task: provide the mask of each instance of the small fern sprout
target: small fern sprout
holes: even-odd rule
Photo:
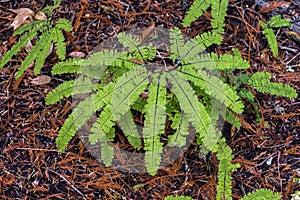
[[[271,28],[278,28],[291,25],[289,19],[282,19],[281,15],[275,15],[277,16],[273,16],[267,23],[265,23],[262,21],[260,21],[260,24],[263,29],[262,33],[266,36],[268,43],[274,56],[277,57],[278,55],[278,46],[275,34],[273,29]]]
[[[66,45],[64,39],[63,31],[71,31],[72,27],[71,23],[65,19],[60,19],[55,23],[51,22],[51,20],[43,20],[46,18],[42,16],[41,20],[33,21],[29,24],[25,24],[20,27],[15,31],[14,36],[21,35],[18,43],[16,44],[5,54],[0,62],[0,69],[11,60],[11,58],[19,52],[20,52],[22,48],[26,46],[28,42],[29,42],[35,38],[38,38],[36,43],[23,61],[20,67],[16,73],[16,78],[20,77],[34,62],[34,73],[39,74],[41,69],[44,64],[45,60],[49,54],[49,50],[54,43],[56,47],[56,52],[60,60],[64,60],[66,53]],[[54,6],[49,6],[43,9],[48,15],[56,8],[58,7],[61,1],[58,0],[54,1]]]

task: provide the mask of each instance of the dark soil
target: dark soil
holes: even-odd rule
[[[59,60],[54,53],[49,56],[41,73],[52,77],[52,81],[43,85],[34,85],[29,81],[35,77],[32,67],[20,78],[16,80],[14,74],[26,55],[26,51],[22,51],[6,66],[0,72],[0,180],[0,199],[152,199],[162,199],[168,195],[185,195],[198,199],[215,199],[217,178],[218,162],[214,153],[202,157],[197,146],[192,146],[177,160],[169,166],[161,168],[155,176],[151,176],[146,173],[140,174],[125,173],[105,167],[97,162],[87,150],[77,135],[70,142],[65,153],[58,153],[54,142],[59,130],[72,108],[70,98],[50,106],[46,106],[44,101],[46,94],[63,81],[71,79],[72,75],[56,77],[50,74],[51,67]],[[262,119],[260,123],[256,122],[254,113],[247,112],[241,117],[243,128],[237,130],[226,123],[223,133],[235,155],[234,163],[238,163],[242,166],[233,175],[233,199],[239,199],[246,194],[259,188],[268,188],[281,194],[284,199],[291,199],[290,195],[300,189],[300,183],[293,183],[293,178],[300,178],[300,95],[294,100],[266,94],[255,93]],[[290,84],[300,94],[300,42],[299,38],[300,4],[298,0],[288,1],[289,6],[287,10],[276,1],[268,1],[272,6],[263,8],[248,0],[230,0],[227,16],[223,44],[208,49],[213,52],[222,53],[231,52],[232,47],[237,48],[251,65],[250,69],[238,73],[253,73],[257,71],[269,71],[274,81]],[[73,23],[73,32],[65,34],[68,47],[67,52],[80,51],[88,54],[102,41],[120,32],[135,28],[154,26],[167,28],[180,27],[190,38],[210,28],[210,11],[205,12],[205,17],[200,18],[187,28],[182,28],[181,21],[192,1],[127,1],[94,1],[82,0],[80,1],[64,1],[52,16],[53,20],[65,18]],[[45,5],[44,1],[0,1],[0,58],[19,40],[13,34],[13,30],[10,25],[16,15],[9,9],[29,8],[38,13]],[[266,21],[278,13],[292,20],[293,27],[277,29],[276,33],[280,52],[278,58],[274,58],[261,31],[259,20]],[[283,110],[277,110],[279,105]]]

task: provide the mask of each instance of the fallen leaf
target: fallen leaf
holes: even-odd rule
[[[38,20],[43,21],[47,20],[47,17],[45,13],[43,12],[38,12],[34,17],[34,19]]]
[[[31,41],[28,41],[28,42],[25,47],[26,52],[31,52],[33,45]]]
[[[31,80],[31,83],[35,85],[41,85],[49,83],[51,80],[52,79],[48,76],[46,75],[42,75],[40,76],[39,76]]]
[[[17,10],[13,10],[11,11],[17,13],[17,15],[14,19],[13,23],[11,25],[14,29],[15,30],[22,25],[23,25],[27,18],[33,16],[34,14],[34,12],[30,9],[26,8],[22,8]]]
[[[85,53],[81,52],[72,52],[68,55],[71,57],[76,58],[84,58],[85,57]]]

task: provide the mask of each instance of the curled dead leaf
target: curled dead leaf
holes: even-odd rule
[[[52,79],[48,76],[46,75],[42,75],[40,76],[39,76],[31,80],[30,82],[35,85],[41,85],[49,83],[51,80]]]
[[[72,52],[68,55],[71,57],[76,58],[84,58],[86,56],[85,53],[81,52]]]
[[[47,17],[45,13],[43,12],[38,12],[34,17],[34,19],[38,20],[43,21],[47,20]]]
[[[21,8],[17,10],[11,10],[16,13],[17,13],[17,15],[14,19],[13,23],[11,25],[14,29],[15,30],[19,27],[24,24],[28,17],[30,17],[34,15],[34,13],[31,9],[25,8]]]
[[[25,47],[26,52],[31,52],[33,45],[31,41],[28,41],[28,42]]]

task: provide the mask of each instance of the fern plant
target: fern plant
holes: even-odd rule
[[[174,146],[181,146],[185,145],[188,132],[190,126],[194,127],[198,134],[197,139],[210,151],[221,135],[215,127],[210,127],[212,120],[208,112],[211,105],[198,98],[200,90],[202,94],[215,99],[225,105],[234,113],[241,113],[243,109],[243,104],[236,92],[228,85],[222,82],[218,77],[209,75],[209,66],[215,64],[218,69],[244,69],[249,67],[248,63],[238,56],[227,54],[219,56],[215,53],[198,55],[206,47],[214,43],[220,35],[212,33],[206,33],[184,42],[180,29],[176,28],[170,31],[170,49],[171,55],[163,62],[170,62],[171,66],[157,67],[148,63],[158,58],[159,53],[151,45],[139,47],[141,39],[122,33],[118,35],[119,43],[128,48],[128,52],[119,52],[115,50],[105,50],[94,54],[86,60],[69,60],[54,66],[52,72],[56,73],[77,72],[87,76],[100,79],[100,83],[92,84],[87,78],[81,78],[77,84],[73,81],[65,82],[47,95],[46,104],[53,103],[63,98],[71,95],[72,88],[83,93],[96,92],[78,105],[62,127],[56,140],[58,148],[63,151],[67,144],[77,131],[92,115],[97,110],[102,110],[96,123],[90,128],[93,133],[88,137],[92,145],[100,141],[102,150],[102,159],[107,166],[111,164],[113,157],[113,150],[109,143],[114,139],[113,128],[117,123],[124,133],[133,147],[140,149],[143,143],[146,152],[145,159],[147,170],[150,174],[154,175],[159,167],[163,145],[160,141],[160,137],[164,133],[167,117],[173,120],[172,128],[176,131],[170,138],[170,144]],[[139,108],[145,117],[144,126],[141,140],[132,116],[131,108]],[[147,92],[147,97],[141,107],[141,94]],[[113,77],[113,81],[107,82],[108,77],[103,77],[103,74],[110,74],[109,77]],[[97,71],[103,73],[91,73],[91,68]],[[90,87],[86,87],[87,80]],[[94,106],[88,106],[94,102]]]
[[[262,33],[264,34],[267,39],[269,45],[274,56],[278,57],[278,46],[275,34],[273,29],[271,28],[277,28],[286,26],[290,26],[290,20],[288,19],[282,19],[281,15],[275,15],[277,16],[273,16],[267,23],[265,23],[262,21],[260,21],[260,25],[261,25],[263,29]]]
[[[65,46],[63,31],[71,31],[72,27],[71,23],[65,19],[59,19],[55,24],[50,20],[37,20],[32,22],[28,24],[25,24],[20,27],[14,32],[14,36],[22,35],[20,38],[18,43],[16,44],[5,54],[0,62],[0,69],[11,60],[11,58],[15,55],[32,40],[38,36],[36,43],[23,61],[21,66],[16,73],[17,78],[21,76],[27,68],[29,68],[32,63],[35,62],[34,73],[39,74],[42,66],[43,66],[49,50],[54,43],[56,47],[56,52],[60,60],[64,60],[66,53],[66,44]],[[53,6],[49,6],[40,11],[50,15],[53,10],[58,7],[61,2],[60,0],[55,0]]]

